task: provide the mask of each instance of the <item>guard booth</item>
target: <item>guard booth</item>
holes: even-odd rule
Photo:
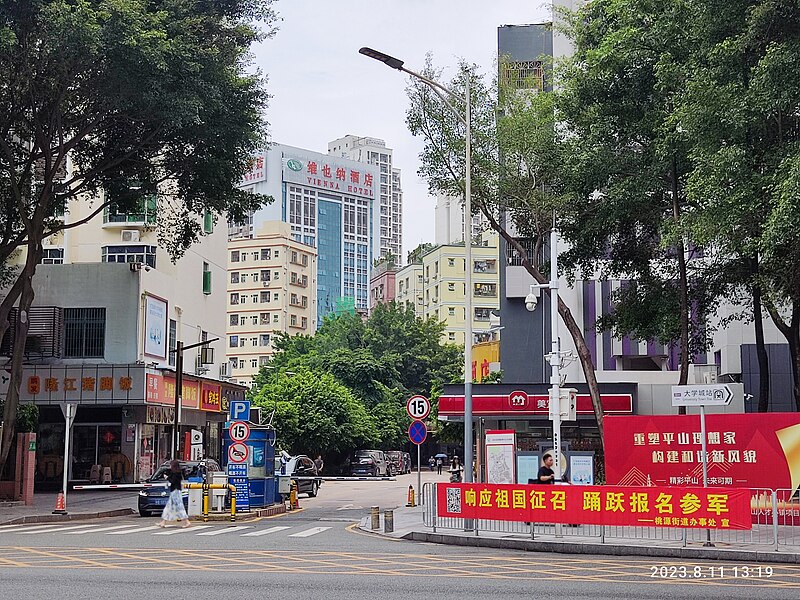
[[[239,431],[235,431],[232,440],[230,427],[223,429],[223,463],[228,475],[228,482],[237,486],[237,507],[246,510],[248,506],[257,508],[273,504],[276,495],[274,446],[275,442],[275,428],[255,425],[248,423],[249,433],[243,441]],[[248,490],[248,499],[244,501],[244,489]],[[236,427],[236,423],[231,423],[231,427]],[[242,453],[247,454],[242,461]],[[233,462],[232,458],[241,462]]]

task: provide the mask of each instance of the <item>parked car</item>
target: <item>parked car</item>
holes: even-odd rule
[[[319,475],[318,471],[312,459],[305,455],[298,455],[290,458],[282,469],[283,474],[296,477],[315,477]],[[321,483],[321,479],[297,479],[298,493],[305,493],[310,497],[315,497],[318,493]]]
[[[140,490],[138,494],[138,508],[140,516],[160,515],[168,500],[169,492],[167,479],[170,471],[169,462],[164,462],[145,483],[154,484]],[[209,471],[222,471],[219,465],[214,459],[204,459],[199,461],[180,461],[184,481],[193,480],[203,481]],[[184,489],[183,495],[184,506],[188,509],[188,490]]]
[[[384,452],[376,450],[357,450],[350,459],[348,471],[351,476],[386,476],[392,473],[391,467],[387,461]]]
[[[387,451],[385,453],[387,461],[390,463],[393,474],[406,474],[405,463],[402,451]]]
[[[407,452],[403,452],[403,458],[405,470],[406,473],[411,473],[412,469],[411,455]]]

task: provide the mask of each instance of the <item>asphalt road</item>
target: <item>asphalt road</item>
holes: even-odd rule
[[[405,475],[394,482],[325,482],[317,499],[301,499],[302,512],[250,522],[197,524],[187,529],[158,529],[155,518],[134,518],[0,528],[0,585],[4,598],[36,599],[109,598],[121,600],[171,596],[182,598],[264,598],[395,599],[448,597],[479,598],[502,594],[503,600],[519,598],[739,598],[800,599],[800,565],[740,565],[703,561],[689,563],[664,559],[551,555],[480,548],[460,548],[387,539],[355,530],[353,525],[373,505],[392,507],[404,503],[407,487],[417,479]]]

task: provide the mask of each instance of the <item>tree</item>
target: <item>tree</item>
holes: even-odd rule
[[[560,155],[550,94],[506,93],[487,86],[477,74],[477,67],[461,61],[456,75],[446,87],[463,98],[468,77],[472,110],[472,201],[508,245],[516,251],[529,274],[539,283],[547,283],[541,253],[555,207],[561,206],[558,162],[552,159]],[[462,123],[427,86],[412,78],[406,92],[410,101],[407,124],[411,133],[425,138],[420,173],[428,182],[430,191],[463,197],[465,193],[465,131]],[[559,297],[558,312],[575,344],[591,397],[601,439],[603,428],[603,411],[591,356],[582,331],[565,303]],[[506,227],[507,218],[517,230],[533,237],[537,247],[530,253]],[[441,77],[429,56],[422,74],[438,82]]]
[[[237,189],[254,151],[265,143],[265,125],[261,115],[268,99],[259,73],[247,74],[249,45],[273,34],[271,0],[232,0],[225,2],[127,2],[123,0],[40,0],[3,2],[0,6],[0,173],[0,263],[5,263],[17,248],[24,249],[24,263],[0,307],[0,338],[8,327],[8,315],[16,302],[21,313],[29,309],[34,299],[32,280],[42,254],[42,241],[52,234],[81,225],[110,207],[125,213],[150,197],[159,199],[159,241],[175,259],[201,235],[204,211],[236,221],[266,200]],[[14,336],[10,386],[5,408],[0,465],[5,463],[13,434],[28,321],[20,318]],[[58,216],[73,202],[89,202],[93,209],[89,217],[68,223]],[[265,24],[265,30],[256,29],[254,22]]]

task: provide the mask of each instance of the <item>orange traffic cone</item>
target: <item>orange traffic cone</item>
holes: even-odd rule
[[[63,492],[64,491],[60,491],[57,496],[55,509],[51,514],[67,514],[66,507],[65,498]]]
[[[406,506],[409,507],[414,507],[415,505],[415,493],[412,485],[409,485],[407,498],[407,502]]]

